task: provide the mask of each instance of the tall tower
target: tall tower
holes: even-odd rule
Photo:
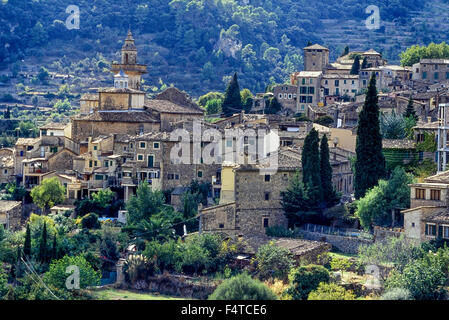
[[[447,167],[447,163],[449,159],[448,132],[449,134],[449,104],[439,104],[439,117],[438,119],[439,123],[438,127],[437,144],[438,172],[446,171]]]
[[[315,44],[304,48],[304,71],[321,71],[328,66],[329,62],[329,49],[317,44]]]
[[[140,90],[141,78],[143,74],[147,73],[147,66],[142,64],[137,64],[137,49],[135,45],[133,36],[130,30],[129,30],[126,38],[121,50],[121,63],[112,63],[111,70],[114,74],[118,74],[122,70],[128,77],[128,86],[133,89]]]

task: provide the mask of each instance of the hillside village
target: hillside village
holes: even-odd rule
[[[220,285],[236,277],[246,277],[246,273],[265,282],[268,289],[266,299],[327,299],[323,292],[330,291],[349,299],[437,299],[447,297],[447,273],[433,282],[439,284],[424,291],[399,284],[407,282],[396,272],[420,264],[431,249],[447,264],[443,243],[449,236],[449,176],[447,166],[449,115],[449,59],[422,59],[411,67],[390,64],[375,50],[345,52],[332,63],[329,49],[319,44],[310,44],[303,49],[304,70],[292,72],[289,83],[273,85],[266,92],[254,94],[246,108],[226,104],[232,86],[238,85],[238,74],[231,78],[220,112],[212,114],[185,92],[171,86],[149,97],[142,87],[142,75],[152,71],[139,57],[132,32],[128,31],[122,47],[120,61],[111,64],[111,73],[101,81],[105,86],[80,95],[78,112],[70,113],[69,121],[43,123],[34,137],[18,137],[13,146],[0,148],[0,264],[8,273],[0,292],[7,299],[96,299],[106,290],[126,289],[196,299],[219,298]],[[361,191],[355,168],[366,168],[368,176],[370,161],[361,164],[361,115],[368,110],[373,99],[381,137],[371,145],[382,155],[384,173]],[[57,263],[64,265],[85,263],[86,272],[93,274],[90,281],[82,282],[83,290],[76,292],[64,288],[54,274]],[[301,278],[308,271],[319,280],[310,289],[301,289]],[[1,127],[10,129],[18,119],[10,118],[10,107],[5,105]],[[377,251],[399,251],[405,258],[375,256]]]

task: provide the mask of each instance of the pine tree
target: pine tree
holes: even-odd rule
[[[320,172],[319,140],[318,132],[313,128],[306,137],[304,141],[304,145],[302,155],[303,182],[306,193],[309,200],[310,209],[317,208],[322,199],[321,179]]]
[[[25,240],[24,245],[23,252],[26,257],[30,257],[31,255],[31,236],[29,224],[27,224]]]
[[[408,103],[408,104],[405,111],[403,115],[406,119],[407,118],[411,116],[417,121],[418,120],[418,116],[417,116],[414,108],[412,96],[410,96]]]
[[[301,214],[308,211],[308,200],[305,192],[303,183],[301,181],[299,172],[297,171],[295,175],[291,180],[288,187],[285,191],[281,192],[281,201],[288,223],[289,228],[293,228],[296,224],[301,222]]]
[[[360,66],[360,58],[357,54],[354,59],[354,60],[350,73],[352,75],[357,75],[359,74]]]
[[[363,108],[359,115],[357,130],[356,147],[355,178],[354,186],[356,199],[363,197],[367,190],[377,185],[379,179],[385,177],[386,173],[384,156],[382,152],[382,137],[380,131],[378,98],[376,86],[376,78],[374,72],[371,77]]]
[[[47,262],[47,231],[46,222],[44,222],[43,230],[42,232],[40,244],[39,249],[39,254],[38,258],[40,262]]]
[[[242,104],[239,85],[236,72],[233,77],[229,83],[226,89],[224,100],[222,106],[222,111],[226,117],[231,116],[232,114],[240,112],[242,109]]]
[[[330,162],[329,149],[327,136],[323,134],[320,144],[320,168],[321,184],[323,199],[328,207],[333,205],[338,199],[332,183],[332,168]]]
[[[11,107],[7,106],[7,109],[4,113],[4,119],[10,119],[11,117],[11,113],[10,108]]]

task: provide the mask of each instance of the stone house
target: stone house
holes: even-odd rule
[[[404,215],[404,231],[406,236],[410,239],[419,243],[438,238],[449,239],[449,173],[446,171],[427,178],[422,182],[414,183],[410,185],[411,191],[411,208],[400,212]]]
[[[301,113],[305,113],[308,105],[317,106],[320,102],[322,103],[320,94],[321,84],[321,80],[323,75],[321,71],[300,71],[297,77],[298,89],[297,96],[298,100],[298,107],[297,112]]]
[[[317,44],[316,44],[303,48],[304,52],[304,71],[321,71],[326,68],[329,64],[329,49]]]
[[[291,112],[292,113],[296,113],[298,112],[297,107],[297,86],[289,84],[282,84],[274,87],[273,88],[273,93],[274,97],[276,97],[278,101],[282,106],[282,108]]]
[[[22,212],[22,202],[18,201],[14,201],[0,200],[0,223],[6,230],[10,230],[15,231],[19,230],[21,226]]]
[[[321,79],[321,85],[322,93],[324,97],[331,95],[332,96],[345,96],[353,98],[359,89],[359,75],[343,74],[324,74]]]
[[[3,184],[16,181],[15,180],[15,149],[11,148],[4,148],[0,149],[0,184]]]
[[[449,59],[421,59],[420,62],[416,63],[412,66],[413,72],[412,80],[423,81],[429,83],[436,83],[447,80],[449,79]]]

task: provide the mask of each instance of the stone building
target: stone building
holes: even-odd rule
[[[359,89],[359,75],[341,74],[324,74],[321,79],[321,83],[322,93],[324,97],[329,95],[340,96],[345,96],[353,98]]]
[[[304,48],[304,71],[321,71],[329,65],[329,49],[317,44],[315,44]]]
[[[427,178],[422,182],[414,183],[410,185],[411,189],[411,202],[410,209],[401,211],[404,216],[404,231],[406,236],[410,239],[419,243],[438,238],[449,239],[449,172],[446,171]]]
[[[277,98],[278,102],[282,105],[283,109],[288,110],[292,113],[297,113],[297,86],[288,84],[281,84],[283,85],[278,85],[274,87],[273,88],[273,95]]]
[[[444,81],[449,79],[449,59],[421,59],[420,61],[412,66],[413,72],[412,80],[423,81],[427,83],[436,83]]]
[[[137,49],[135,45],[133,36],[130,30],[128,33],[121,50],[121,63],[112,63],[111,68],[112,72],[117,75],[121,70],[128,76],[129,80],[129,86],[131,89],[140,90],[141,84],[141,76],[147,73],[147,66],[142,64],[137,64]]]
[[[15,150],[11,148],[4,148],[0,149],[0,184],[3,184],[16,181],[15,180]]]
[[[298,90],[297,94],[298,100],[298,112],[303,113],[307,110],[307,105],[311,105],[316,106],[320,103],[324,103],[321,100],[320,90],[321,88],[321,80],[323,75],[321,71],[302,71],[297,75]]]
[[[0,200],[0,223],[6,230],[10,230],[15,231],[19,230],[21,226],[22,212],[22,202],[18,201],[12,201]]]

